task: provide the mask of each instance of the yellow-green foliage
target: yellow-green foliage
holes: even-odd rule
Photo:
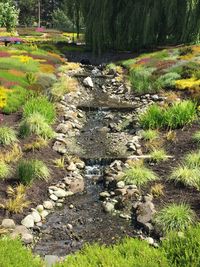
[[[51,93],[54,100],[60,100],[62,96],[66,94],[77,90],[78,84],[77,80],[68,76],[63,76],[58,82],[54,84],[51,90]]]

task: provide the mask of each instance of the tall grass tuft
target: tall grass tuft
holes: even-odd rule
[[[0,127],[0,144],[5,145],[11,145],[17,142],[16,132],[11,128],[9,127],[7,127],[3,126],[5,127]]]

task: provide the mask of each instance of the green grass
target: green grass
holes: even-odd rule
[[[175,85],[176,80],[181,79],[181,77],[178,73],[170,72],[168,73],[167,73],[161,76],[157,79],[157,83],[159,87],[164,89],[165,88],[173,88]]]
[[[188,167],[193,168],[200,168],[200,151],[196,152],[194,152],[189,154],[185,157],[184,162]]]
[[[199,254],[200,248],[200,225],[197,225],[199,226],[189,228],[181,234],[182,233],[176,232],[171,232],[167,237],[167,238],[162,241],[161,248],[165,254],[171,267],[199,267],[200,265],[200,252]]]
[[[50,176],[50,172],[46,164],[39,160],[33,159],[29,160],[21,160],[18,165],[17,168],[18,177],[21,183],[25,184],[25,185],[29,184],[33,181],[37,179],[43,180],[47,181],[48,180]]]
[[[183,231],[193,225],[195,221],[195,214],[188,205],[183,203],[179,204],[175,204],[173,203],[165,207],[161,210],[155,215],[154,222],[159,229],[164,233],[166,234],[170,232],[171,231]]]
[[[152,160],[158,163],[162,161],[168,160],[167,159],[167,155],[165,150],[163,149],[155,149],[150,153],[151,159]]]
[[[142,138],[146,141],[152,141],[159,138],[159,136],[158,131],[149,129],[150,130],[143,131],[142,134]]]
[[[19,84],[20,86],[24,87],[28,86],[28,83],[25,77],[23,77],[17,76],[12,74],[7,71],[3,70],[0,70],[0,78],[2,78],[8,81],[15,82]]]
[[[19,128],[20,136],[23,137],[23,138],[31,135],[34,134],[45,139],[52,139],[55,135],[54,131],[53,130],[50,125],[46,122],[46,120],[44,116],[37,112],[34,113],[29,115],[28,117],[24,118],[20,124],[20,130]]]
[[[82,251],[75,254],[76,255],[71,255],[67,257],[64,263],[58,264],[57,263],[56,267],[169,267],[169,266],[163,252],[159,250],[149,246],[145,241],[134,239],[126,239],[119,244],[109,247],[96,245],[90,246],[86,246]]]
[[[197,141],[195,142],[200,143],[200,131],[197,131],[193,136],[194,141]]]
[[[0,144],[5,145],[10,145],[15,143],[16,142],[17,142],[16,132],[11,128],[9,127],[7,127],[3,126],[5,127],[0,127]]]
[[[56,113],[55,109],[54,104],[49,101],[46,97],[40,96],[42,97],[33,98],[28,101],[25,105],[23,111],[23,115],[25,119],[34,113],[38,113],[42,115],[45,119],[47,123],[51,123],[50,124],[54,122],[56,118]]]
[[[10,57],[5,58],[1,57],[3,58],[0,58],[0,69],[2,70],[6,70],[13,69],[25,72],[37,72],[39,69],[39,62],[32,60],[31,59],[28,63],[24,63],[20,62],[20,60],[16,58],[8,58]]]
[[[8,177],[11,173],[11,167],[10,169],[9,165],[7,165],[4,161],[0,161],[0,180],[2,180],[8,178]]]
[[[44,265],[39,257],[37,257],[33,256],[33,255],[29,249],[25,248],[19,240],[15,239],[5,238],[1,238],[0,241],[0,266],[3,267],[43,267]]]
[[[184,100],[186,101],[178,102],[176,103],[171,106],[170,106],[165,109],[161,107],[156,104],[153,105],[148,108],[147,111],[140,116],[140,122],[141,126],[145,129],[156,129],[163,128],[176,129],[184,126],[193,122],[197,117],[196,104],[189,100]]]
[[[124,171],[124,178],[123,176],[124,181],[128,184],[133,184],[139,187],[145,186],[148,182],[154,181],[158,179],[158,178],[154,172],[143,165],[137,164],[132,166],[131,166]]]

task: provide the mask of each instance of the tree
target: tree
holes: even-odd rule
[[[19,11],[10,1],[2,3],[1,1],[0,6],[0,27],[6,27],[7,31],[10,32],[16,27],[18,23]]]
[[[26,25],[27,26],[31,26],[36,21],[37,5],[37,0],[25,0],[27,1],[22,0],[19,0],[15,1],[17,6],[20,10],[19,16],[19,20],[20,24]]]
[[[100,54],[102,50],[109,49],[124,49],[132,50],[164,44],[176,44],[181,43],[194,42],[198,40],[200,35],[200,0],[116,0],[81,0],[81,9],[84,17],[86,28],[86,43],[96,52]]]

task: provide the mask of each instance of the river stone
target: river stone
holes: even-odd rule
[[[123,181],[119,181],[117,184],[117,188],[122,189],[125,187],[125,182]]]
[[[36,208],[36,209],[40,214],[44,209],[43,205],[38,205]]]
[[[150,237],[147,237],[145,240],[147,241],[149,245],[153,245],[154,243],[154,239]]]
[[[33,243],[33,235],[28,233],[26,233],[22,235],[21,239],[23,243],[27,245]]]
[[[56,131],[57,132],[65,134],[70,130],[72,129],[72,124],[69,122],[65,122],[67,123],[62,123],[57,126]]]
[[[41,215],[42,219],[45,219],[49,214],[50,213],[46,210],[43,210],[40,215]]]
[[[59,262],[59,260],[58,256],[52,255],[46,255],[45,258],[45,262],[46,266],[45,264],[46,267],[51,267],[55,265],[55,264]]]
[[[51,194],[50,197],[51,200],[56,201],[58,200],[58,198],[55,194]]]
[[[74,193],[84,192],[82,191],[84,191],[85,184],[84,186],[84,180],[82,176],[80,177],[68,177],[64,178],[64,180],[67,186],[68,190]]]
[[[110,197],[110,196],[109,192],[105,191],[106,192],[101,192],[100,195],[101,198],[105,198]]]
[[[4,219],[2,222],[1,226],[6,229],[14,229],[15,228],[15,224],[14,220],[10,219]]]
[[[61,154],[65,154],[67,151],[67,150],[64,143],[62,143],[58,141],[56,141],[53,146],[53,150]]]
[[[54,195],[58,198],[62,198],[66,197],[66,191],[62,189],[57,189],[59,190],[54,191]]]
[[[79,162],[78,162],[75,164],[78,169],[84,169],[85,167],[85,162],[81,161]]]
[[[13,231],[11,235],[11,237],[15,238],[19,236],[20,234],[21,236],[26,234],[30,234],[30,231],[23,225],[17,225],[15,229]]]
[[[28,228],[33,228],[34,226],[34,219],[32,215],[27,215],[21,222],[21,224]]]
[[[114,204],[109,202],[105,202],[107,203],[103,203],[103,207],[105,212],[110,213],[112,213],[115,209]]]
[[[52,210],[54,207],[53,202],[51,201],[44,201],[43,204],[44,208],[48,210]]]
[[[84,79],[83,82],[83,83],[85,86],[93,88],[94,86],[94,84],[91,77],[88,77]]]
[[[153,216],[155,212],[155,208],[153,203],[151,202],[147,202],[143,203],[140,203],[137,208],[136,212],[137,216],[137,221],[142,224],[144,225],[152,220]]]
[[[76,170],[76,166],[72,161],[67,168],[68,171],[75,171]]]
[[[36,211],[33,211],[31,214],[34,219],[34,222],[37,223],[41,222],[41,218],[40,214]]]

